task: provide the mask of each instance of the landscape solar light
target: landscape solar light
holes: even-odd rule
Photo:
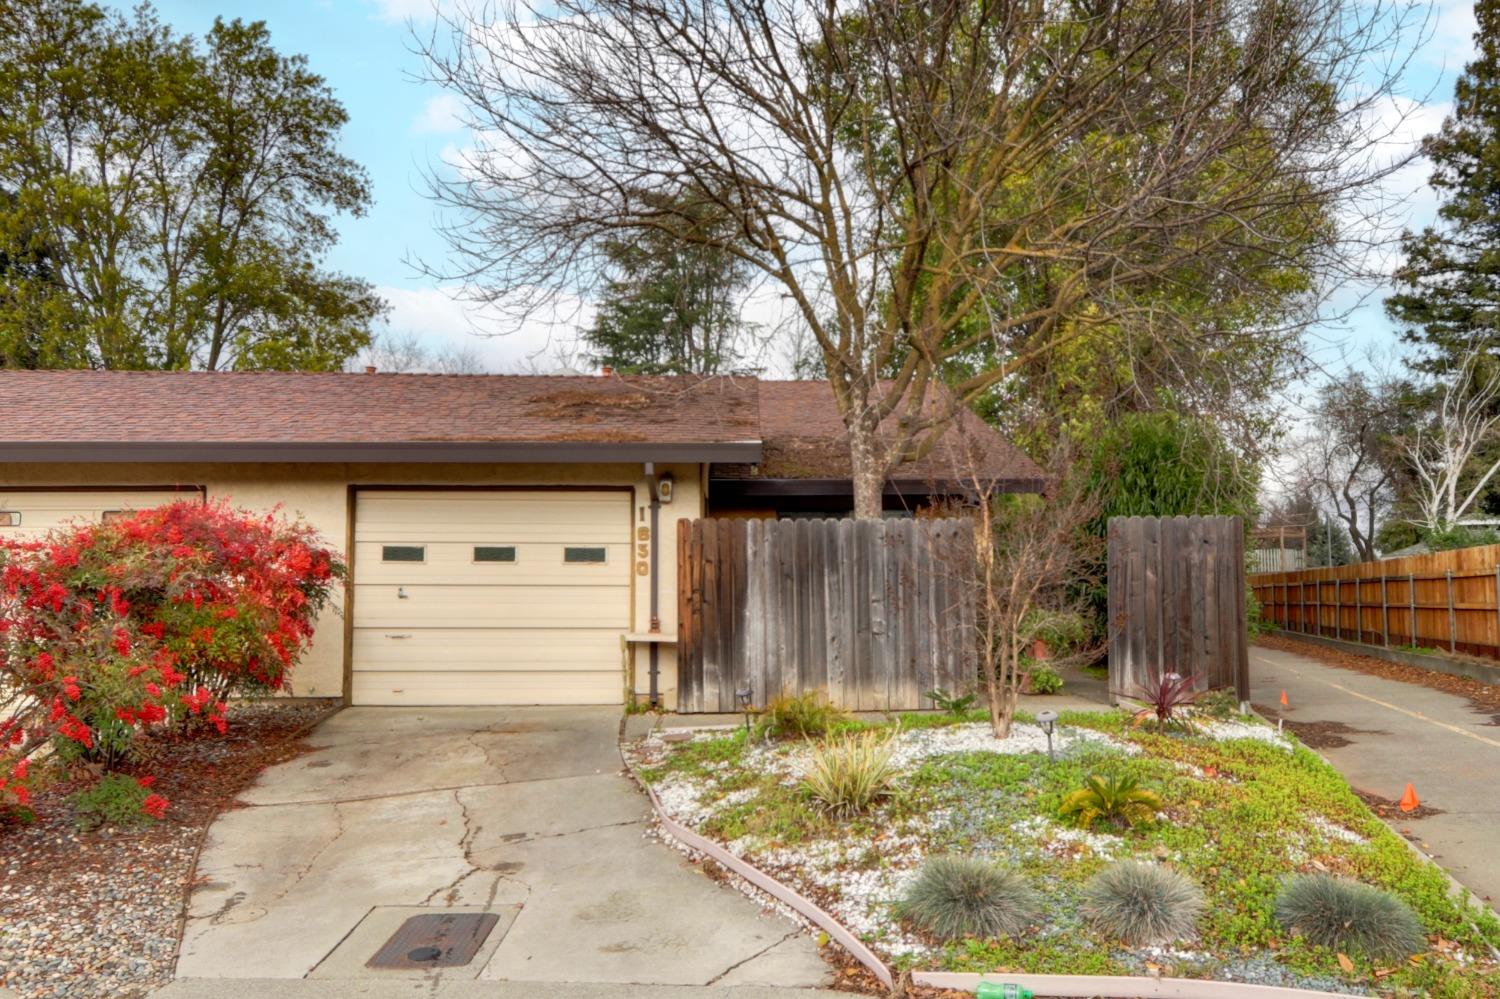
[[[1043,730],[1047,738],[1049,761],[1055,761],[1052,738],[1058,715],[1056,711],[1048,709],[1038,712],[1036,716],[1036,722]]]
[[[745,722],[745,729],[748,735],[750,727],[750,720],[753,691],[750,687],[736,689],[736,696],[744,714]]]

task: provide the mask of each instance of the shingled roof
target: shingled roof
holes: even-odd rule
[[[723,464],[714,466],[713,477],[724,480],[811,479],[847,479],[851,475],[847,435],[828,382],[762,380],[757,383],[764,455],[759,463]],[[961,408],[954,424],[925,457],[898,466],[889,479],[915,488],[925,484],[948,484],[977,477],[992,482],[1005,482],[1018,489],[1041,490],[1046,475],[1032,460],[967,408]]]
[[[552,376],[227,372],[0,371],[0,403],[5,415],[0,461],[669,461],[711,462],[718,479],[835,479],[850,475],[845,433],[830,387],[823,381],[762,381],[749,377]],[[977,473],[1011,480],[1042,481],[1041,469],[968,410],[930,456],[898,470],[895,480],[948,481]]]

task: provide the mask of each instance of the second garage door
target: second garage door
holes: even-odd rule
[[[619,637],[630,624],[630,493],[626,491],[361,490],[356,496],[352,668],[352,700],[358,704],[458,705],[619,703],[623,686]]]

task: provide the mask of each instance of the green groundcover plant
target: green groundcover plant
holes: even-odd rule
[[[1155,725],[1134,726],[1128,712],[1062,712],[1058,723],[1065,751],[1051,762],[1045,753],[958,751],[926,756],[901,768],[896,791],[860,813],[834,814],[810,801],[805,789],[784,777],[792,760],[805,758],[805,743],[765,744],[739,733],[683,744],[638,771],[644,781],[688,781],[708,814],[698,831],[735,847],[753,862],[762,855],[844,856],[837,878],[878,877],[892,869],[895,852],[918,856],[904,885],[912,887],[937,857],[984,858],[1024,878],[1045,899],[1032,933],[963,933],[917,956],[900,949],[899,926],[917,926],[905,887],[868,909],[869,942],[897,965],[955,971],[1090,974],[1161,974],[1209,979],[1264,972],[1268,960],[1288,985],[1442,999],[1500,999],[1500,918],[1451,894],[1445,873],[1415,853],[1362,803],[1332,766],[1291,739],[1211,737],[1210,730],[1158,732]],[[1398,901],[1415,915],[1422,937],[1411,957],[1391,958],[1380,948],[1330,945],[1330,939],[1287,927],[1277,907],[1290,876],[1330,869]],[[1176,908],[1182,919],[1170,932],[1191,942],[1182,955],[1150,956],[1125,939],[1142,937],[1104,919],[1101,874],[1132,858],[1176,873],[1201,895],[1202,906],[1187,930],[1188,903]],[[1148,788],[1159,797],[1160,821],[1116,827],[1098,821],[1090,831],[1074,827],[1059,815],[1063,802],[1091,777]],[[941,714],[904,715],[885,724],[845,723],[880,735],[960,724]],[[788,879],[817,878],[815,868],[780,868]],[[1113,745],[1082,739],[1085,734],[1108,737]]]

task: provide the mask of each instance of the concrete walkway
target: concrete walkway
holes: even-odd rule
[[[1395,826],[1479,897],[1494,905],[1500,898],[1500,853],[1496,831],[1500,818],[1500,728],[1489,714],[1475,709],[1467,699],[1433,689],[1326,665],[1310,657],[1255,646],[1249,651],[1253,701],[1275,721],[1281,689],[1287,691],[1289,706],[1283,713],[1288,723],[1335,722],[1333,734],[1347,744],[1318,748],[1360,791],[1398,800],[1407,782],[1414,784],[1423,804],[1443,812],[1418,819],[1396,819]]]
[[[647,801],[621,772],[617,746],[619,709],[359,709],[341,711],[313,733],[317,751],[267,771],[243,797],[249,807],[224,813],[212,827],[200,863],[177,972],[171,995],[273,994],[264,990],[232,993],[201,979],[316,979],[354,981],[415,979],[410,986],[479,979],[563,983],[631,983],[681,986],[820,986],[829,972],[811,939],[793,924],[714,882],[667,847],[646,837]],[[470,965],[439,971],[370,970],[364,964],[409,915],[445,911],[493,912],[501,918]],[[345,988],[318,995],[386,994]]]

